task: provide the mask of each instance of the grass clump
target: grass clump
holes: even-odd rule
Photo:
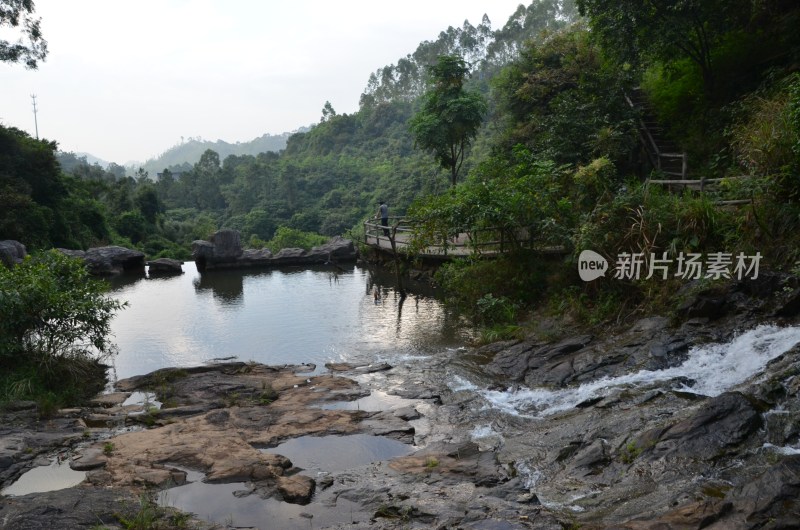
[[[140,495],[138,505],[134,510],[124,514],[119,513],[115,514],[116,519],[122,527],[127,530],[181,530],[190,528],[191,515],[186,513],[177,511],[160,505],[152,499],[149,493],[146,492]]]

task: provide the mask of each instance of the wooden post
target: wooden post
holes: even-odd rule
[[[399,220],[391,228],[389,239],[392,251],[394,266],[397,287],[401,297],[401,300],[405,299],[406,293],[403,284],[397,252],[396,245],[396,235],[399,224]]]

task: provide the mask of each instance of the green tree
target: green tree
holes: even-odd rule
[[[0,0],[0,27],[21,28],[21,36],[17,41],[12,43],[4,39],[0,40],[0,61],[13,63],[23,62],[28,69],[36,69],[40,60],[44,61],[47,55],[47,43],[43,37],[40,26],[40,19],[33,16],[35,9],[33,0]]]
[[[498,113],[504,123],[506,129],[494,139],[497,147],[508,152],[521,143],[540,159],[549,159],[560,163],[585,164],[600,156],[606,156],[619,165],[627,162],[636,148],[638,139],[635,116],[623,97],[627,73],[604,60],[602,51],[583,24],[575,24],[569,28],[552,35],[543,43],[530,42],[523,46],[518,57],[491,81]]]
[[[325,122],[336,116],[337,114],[329,101],[326,101],[324,106],[322,110],[322,115],[321,122]]]
[[[50,251],[37,256],[27,258],[20,264],[10,268],[0,267],[0,384],[2,398],[30,398],[45,394],[54,395],[60,401],[81,399],[101,390],[105,379],[105,368],[97,362],[113,354],[116,348],[110,339],[110,324],[114,313],[124,305],[104,295],[104,285],[90,278],[83,264],[56,251]]]
[[[118,233],[123,236],[129,238],[132,243],[136,244],[146,238],[147,234],[147,221],[140,211],[136,210],[132,210],[122,213],[115,221],[115,227]]]
[[[56,143],[32,138],[20,129],[0,127],[0,237],[21,241],[29,248],[37,249],[57,246],[85,248],[106,238],[107,234],[104,209],[92,199],[93,186],[62,173],[55,155]]]
[[[480,93],[464,90],[464,82],[469,73],[468,66],[460,56],[439,56],[437,64],[429,68],[433,87],[425,93],[421,110],[410,119],[409,125],[417,146],[432,152],[441,166],[450,172],[452,186],[456,186],[458,174],[463,163],[465,154],[471,142],[476,136],[487,108],[486,102]]]
[[[134,203],[147,221],[152,224],[155,223],[157,215],[163,212],[163,207],[158,197],[155,186],[148,182],[140,184],[135,194]]]
[[[219,154],[211,149],[207,149],[203,154],[198,162],[194,167],[193,172],[196,178],[196,186],[195,190],[198,206],[204,209],[217,210],[225,207],[225,201],[221,193],[220,186],[223,182],[222,177]]]
[[[275,225],[274,221],[267,211],[261,208],[255,208],[244,216],[244,225],[243,230],[246,235],[255,235],[261,239],[266,240],[272,237],[275,231]]]

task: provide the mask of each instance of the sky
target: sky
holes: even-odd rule
[[[0,63],[0,123],[36,134],[31,95],[36,94],[39,137],[57,141],[62,151],[87,152],[106,161],[120,163],[143,162],[192,137],[230,142],[247,141],[267,133],[279,134],[318,122],[326,100],[339,114],[354,112],[371,73],[413,52],[421,41],[434,39],[449,26],[461,26],[466,18],[476,26],[487,13],[494,29],[501,28],[522,0],[409,0],[389,2],[381,0],[143,0],[133,1],[105,0],[35,0],[35,6],[49,50],[48,58],[33,71],[20,64]],[[13,37],[5,27],[0,38]]]

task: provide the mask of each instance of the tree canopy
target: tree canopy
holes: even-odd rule
[[[33,0],[0,0],[0,30],[4,27],[15,29],[19,28],[20,37],[15,43],[4,39],[0,39],[0,61],[14,63],[23,62],[27,68],[36,69],[39,61],[44,61],[47,55],[47,43],[42,34],[40,26],[40,19],[33,16],[35,9]]]
[[[621,59],[635,64],[645,60],[670,60],[679,57],[688,58],[700,69],[706,92],[713,93],[716,81],[716,50],[732,32],[748,30],[756,12],[773,2],[752,2],[748,0],[686,0],[678,2],[659,0],[576,0],[581,14],[589,17],[591,27],[602,40],[607,48]]]

